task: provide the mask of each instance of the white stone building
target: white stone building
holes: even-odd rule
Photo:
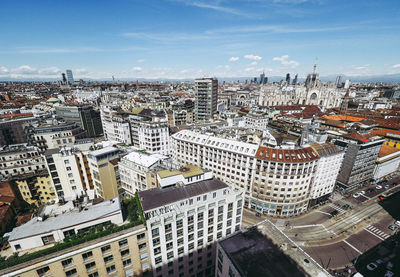
[[[178,185],[144,191],[138,193],[146,220],[148,234],[152,268],[154,276],[189,276],[193,274],[204,274],[209,277],[214,272],[215,250],[215,242],[231,234],[240,230],[242,218],[243,194],[238,190],[234,190],[224,183],[216,179],[208,179],[181,186]]]
[[[111,106],[107,105],[101,105],[100,111],[101,115],[101,119],[103,128],[103,132],[106,139],[112,141],[129,145],[133,144],[132,143],[130,125],[127,114],[123,112],[116,107]]]

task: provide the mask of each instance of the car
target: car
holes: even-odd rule
[[[374,188],[370,188],[365,191],[370,193],[375,191],[375,189]]]
[[[400,227],[400,220],[399,222],[398,220],[394,222],[394,226],[395,225],[399,227]]]
[[[393,263],[392,262],[388,262],[386,266],[387,269],[389,270],[393,269]]]
[[[379,265],[384,263],[385,262],[381,259],[379,259],[374,262]]]
[[[363,190],[359,192],[361,195],[364,195],[366,192]]]
[[[333,211],[329,214],[333,217],[339,214],[340,213],[336,210]]]
[[[371,263],[367,265],[367,269],[371,271],[375,270],[378,266],[374,263],[372,261]]]
[[[256,215],[255,213],[256,217],[261,217],[261,213],[257,212],[256,211]]]
[[[384,276],[385,277],[390,277],[394,276],[394,273],[393,272],[388,270],[388,272],[387,270]]]
[[[361,194],[360,193],[357,193],[353,194],[353,196],[354,198],[358,198]]]
[[[380,185],[378,185],[375,187],[377,190],[382,189],[382,186]]]
[[[388,226],[389,229],[393,231],[397,229],[397,226],[393,224],[392,224]]]
[[[385,185],[384,188],[387,189],[389,188],[389,185]]]
[[[352,207],[348,204],[345,204],[341,207],[345,210],[346,210]]]

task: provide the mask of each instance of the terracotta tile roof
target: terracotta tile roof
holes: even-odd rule
[[[271,161],[291,163],[306,162],[318,159],[318,155],[311,147],[296,149],[278,149],[260,146],[257,151],[255,157],[261,159]]]
[[[331,120],[342,121],[357,122],[361,121],[365,119],[364,117],[359,117],[347,115],[329,115],[321,118],[324,120]]]
[[[389,155],[396,152],[400,151],[400,149],[398,148],[397,148],[387,145],[383,144],[378,155],[379,158]]]

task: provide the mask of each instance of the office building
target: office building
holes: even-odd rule
[[[95,109],[91,106],[67,106],[61,105],[63,106],[57,106],[55,107],[57,115],[62,118],[66,121],[75,123],[82,128],[87,131],[89,137],[97,137],[102,135],[103,131],[100,113],[100,111]]]
[[[320,156],[314,149],[308,146],[298,148],[275,141],[276,146],[261,146],[231,138],[224,138],[209,134],[203,134],[188,130],[184,130],[172,135],[172,155],[175,161],[181,165],[192,164],[213,172],[215,177],[233,187],[245,189],[245,206],[272,216],[288,216],[305,212],[308,208],[311,199],[310,194]],[[338,176],[334,174],[331,176],[320,176],[321,182],[329,177],[329,186],[323,190],[318,188],[321,194],[328,195],[334,191],[330,181]],[[270,142],[264,145],[272,145]]]
[[[290,74],[291,73],[287,73],[286,75],[286,79],[285,80],[287,84],[290,84],[290,79],[291,81]]]
[[[70,69],[66,70],[67,80],[69,84],[74,84],[74,80],[72,70],[68,70]]]
[[[297,85],[298,81],[298,74],[296,74],[292,82],[292,85]]]
[[[363,136],[357,133],[351,133],[342,136],[340,139],[336,139],[332,142],[345,152],[342,165],[338,177],[337,182],[341,189],[348,191],[363,185],[363,182],[367,181],[373,178],[374,170],[379,153],[383,143],[385,140],[378,136]]]
[[[338,88],[342,86],[342,76],[340,75],[338,76],[337,77],[335,83],[336,87]]]
[[[218,90],[218,80],[214,78],[203,78],[195,80],[195,120],[200,121],[208,120],[213,118],[213,115],[217,112]]]
[[[33,117],[29,117],[27,118],[23,118],[7,120],[0,120],[0,146],[16,144],[27,143],[28,141],[27,127],[37,121],[37,118]]]
[[[243,197],[239,190],[234,190],[221,181],[209,177],[197,179],[203,174],[186,178],[187,183],[174,185],[174,181],[165,187],[143,191],[138,193],[146,220],[153,276],[189,276],[193,274],[204,276],[213,276],[215,265],[215,242],[241,229]]]
[[[263,72],[264,73],[260,74],[260,84],[264,84],[265,77],[265,73]]]

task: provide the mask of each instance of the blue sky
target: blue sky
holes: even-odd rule
[[[134,0],[61,1],[49,0],[1,0],[0,5],[1,9],[0,26],[0,78],[59,78],[61,70],[72,69],[76,78],[110,78],[113,74],[117,78],[186,78],[210,76],[225,77],[258,76],[264,69],[267,76],[282,76],[287,73],[305,75],[311,71],[317,56],[321,76],[341,74],[363,76],[400,73],[400,1],[370,0],[223,0],[219,1],[193,0],[138,1]]]

